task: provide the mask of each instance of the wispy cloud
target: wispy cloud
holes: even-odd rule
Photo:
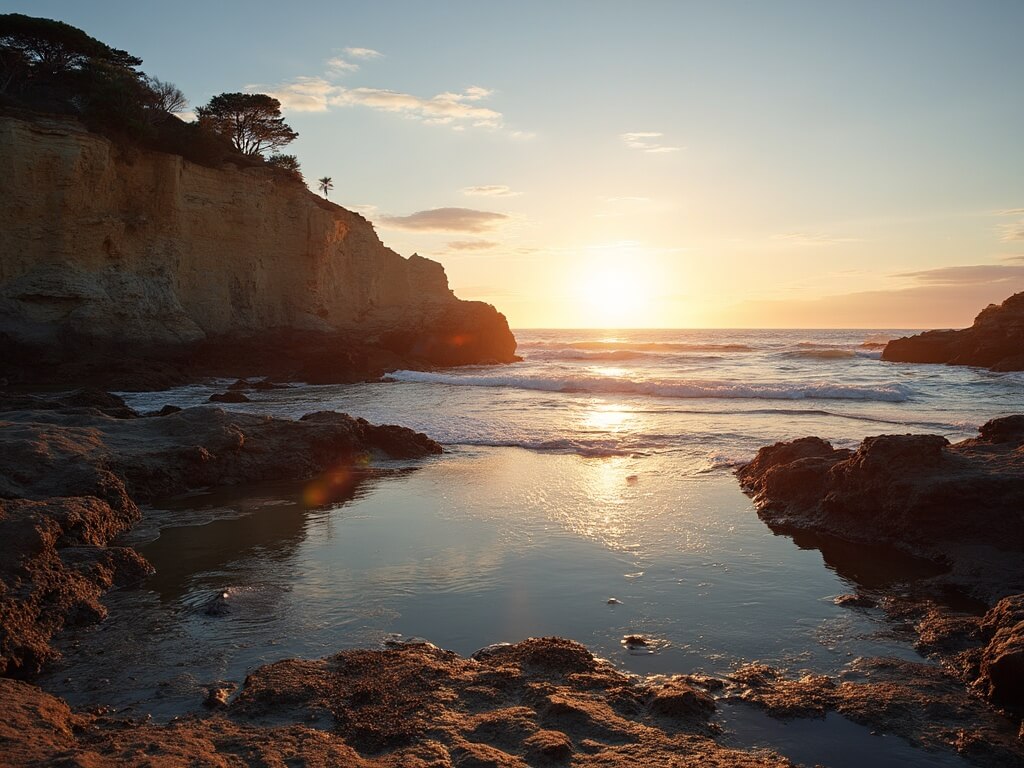
[[[993,284],[1009,282],[1018,282],[1024,278],[1024,266],[1020,266],[1001,264],[983,264],[981,265],[951,266],[913,272],[896,274],[895,277],[908,278],[920,284],[953,286],[958,285],[981,284]]]
[[[1001,239],[1008,242],[1013,241],[1024,241],[1024,218],[1019,221],[1004,225],[1002,229],[1002,235]]]
[[[373,59],[383,57],[382,53],[373,49],[364,47],[348,47],[343,50],[345,54],[352,58],[363,59]]]
[[[299,77],[288,83],[269,90],[269,94],[280,100],[285,109],[306,112],[325,112],[334,107],[363,106],[379,111],[395,113],[430,124],[448,125],[457,130],[463,130],[467,127],[497,129],[503,127],[503,114],[478,103],[492,94],[490,90],[477,86],[471,86],[460,92],[446,91],[430,97],[422,97],[398,91],[364,87],[347,88],[323,77]],[[248,86],[248,90],[260,90],[260,86]]]
[[[508,220],[508,216],[500,213],[455,207],[449,207],[421,211],[405,216],[385,216],[380,219],[381,226],[410,230],[444,232],[461,232],[473,234],[489,231]]]
[[[465,240],[461,241],[453,241],[447,243],[448,249],[456,251],[477,251],[493,249],[499,245],[498,242],[482,240]]]
[[[627,147],[649,153],[667,153],[679,151],[682,147],[676,146],[666,145],[659,140],[663,138],[664,134],[659,132],[642,131],[644,132],[630,132],[621,134],[621,138]]]
[[[1003,209],[994,211],[993,214],[997,216],[1024,216],[1024,208],[1012,208],[1010,209]]]
[[[466,187],[461,190],[463,194],[470,196],[511,197],[520,195],[521,193],[513,190],[506,185],[481,185],[479,186],[472,186]]]
[[[340,73],[345,72],[351,72],[358,71],[360,68],[358,64],[346,60],[340,57],[332,57],[325,62],[329,70]]]

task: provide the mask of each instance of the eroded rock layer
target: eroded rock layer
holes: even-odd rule
[[[442,265],[416,255],[406,259],[383,245],[368,220],[262,168],[207,168],[174,155],[127,148],[90,133],[73,121],[40,119],[30,121],[0,116],[0,295],[0,338],[8,357],[46,354],[55,361],[111,356],[168,357],[197,345],[249,339],[290,335],[290,347],[308,347],[305,359],[330,358],[360,344],[378,345],[414,361],[445,365],[512,360],[516,345],[503,316],[488,304],[459,301],[449,288]]]

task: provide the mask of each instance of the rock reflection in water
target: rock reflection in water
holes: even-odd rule
[[[336,508],[369,495],[383,478],[410,474],[415,467],[388,471],[364,469],[347,473],[346,483],[334,485],[332,494],[319,505],[309,506],[308,484],[275,485],[259,489],[229,489],[172,500],[162,505],[168,509],[207,510],[214,519],[202,526],[202,535],[197,537],[195,526],[163,527],[158,538],[138,549],[157,570],[142,586],[160,595],[161,602],[176,602],[196,587],[196,575],[208,578],[223,571],[235,562],[259,559],[284,563],[288,561],[305,538],[311,524],[321,517],[323,510]],[[223,510],[232,510],[232,516],[215,518]]]

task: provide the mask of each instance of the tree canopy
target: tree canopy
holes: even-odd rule
[[[63,22],[16,14],[0,14],[0,92],[20,79],[43,78],[56,78],[69,72],[85,69],[96,62],[129,71],[142,64],[142,60],[122,50],[113,48],[93,38],[80,29]]]
[[[197,109],[197,115],[201,124],[229,138],[236,149],[246,155],[257,156],[266,151],[276,152],[297,138],[298,134],[287,125],[281,115],[281,104],[277,99],[265,94],[223,93],[212,98],[208,104]]]

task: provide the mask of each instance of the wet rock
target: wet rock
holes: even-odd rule
[[[123,399],[110,393],[92,389],[80,389],[69,392],[43,395],[39,394],[0,394],[0,413],[5,412],[33,410],[34,411],[86,411],[102,414],[112,418],[125,419],[136,418],[140,415],[127,406]]]
[[[222,709],[226,707],[231,693],[231,689],[227,687],[219,687],[215,686],[208,689],[203,702],[204,706],[211,709]]]
[[[557,762],[563,762],[569,760],[572,755],[572,744],[567,734],[554,730],[540,730],[524,740],[524,744],[527,757],[533,760],[545,760]]]
[[[938,435],[885,435],[866,438],[855,452],[834,449],[819,438],[805,438],[760,449],[755,460],[737,470],[744,489],[753,497],[761,518],[780,531],[806,531],[858,542],[892,546],[949,564],[952,570],[946,580],[987,599],[1024,589],[1024,436],[1020,415],[992,420],[982,427],[979,437],[953,445]]]
[[[988,612],[981,623],[981,629],[987,640],[981,657],[980,674],[977,683],[980,690],[996,704],[1024,711],[1024,594],[1018,594],[1003,599]]]
[[[165,725],[73,712],[64,703],[30,685],[0,679],[0,696],[5,702],[5,718],[0,719],[0,744],[6,764],[16,768],[65,761],[72,764],[124,764],[147,763],[174,765],[218,765],[226,754],[245,756],[245,764],[285,765],[300,755],[304,764],[383,768],[411,766],[541,766],[573,763],[583,766],[674,768],[787,768],[791,763],[768,750],[744,751],[719,745],[708,728],[706,696],[681,679],[666,682],[658,705],[623,708],[624,697],[638,702],[658,700],[658,693],[589,655],[584,661],[577,643],[550,637],[510,645],[502,652],[473,661],[422,643],[388,650],[346,651],[326,659],[311,661],[287,660],[253,670],[236,697],[224,701],[219,683],[212,687],[213,712],[205,717],[187,717]],[[494,696],[479,696],[481,690],[494,690]]]
[[[215,393],[209,396],[208,402],[213,403],[242,403],[251,402],[250,398],[243,393],[238,391],[230,391],[222,393]]]
[[[158,411],[147,414],[147,416],[162,417],[181,412],[183,408],[169,404],[164,406]]]
[[[1013,295],[999,305],[990,305],[979,314],[970,328],[962,330],[931,331],[890,341],[882,352],[882,359],[887,361],[979,366],[1001,371],[1024,371],[1024,292]]]
[[[656,714],[677,719],[693,721],[705,720],[715,711],[715,703],[711,696],[695,687],[683,678],[673,678],[655,687],[649,704],[650,710]]]
[[[260,390],[262,391],[288,388],[287,385],[274,383],[268,378],[250,380],[241,377],[227,387],[228,391],[251,390]]]
[[[847,607],[853,607],[872,608],[877,606],[877,601],[872,597],[857,593],[859,594],[845,594],[837,596],[833,599],[833,603],[838,606]]]
[[[138,580],[149,571],[146,562],[131,550],[109,547],[110,541],[130,528],[142,516],[135,503],[196,489],[234,485],[255,481],[304,480],[376,457],[413,458],[440,452],[442,447],[422,434],[398,427],[380,427],[339,413],[316,414],[302,421],[232,413],[209,407],[192,408],[152,419],[112,417],[100,409],[120,409],[119,401],[88,392],[67,402],[30,400],[31,410],[0,410],[0,598],[0,674],[32,676],[57,656],[47,641],[67,623],[99,620],[106,614],[98,598],[109,587]]]
[[[136,582],[152,570],[145,560],[131,549],[106,547],[107,542],[127,529],[139,516],[138,509],[131,502],[119,508],[93,496],[52,498],[36,501],[21,499],[0,499],[0,539],[3,543],[0,559],[0,675],[31,677],[58,656],[49,644],[50,637],[68,624],[93,622],[106,617],[106,610],[99,601],[102,593],[113,586]]]

